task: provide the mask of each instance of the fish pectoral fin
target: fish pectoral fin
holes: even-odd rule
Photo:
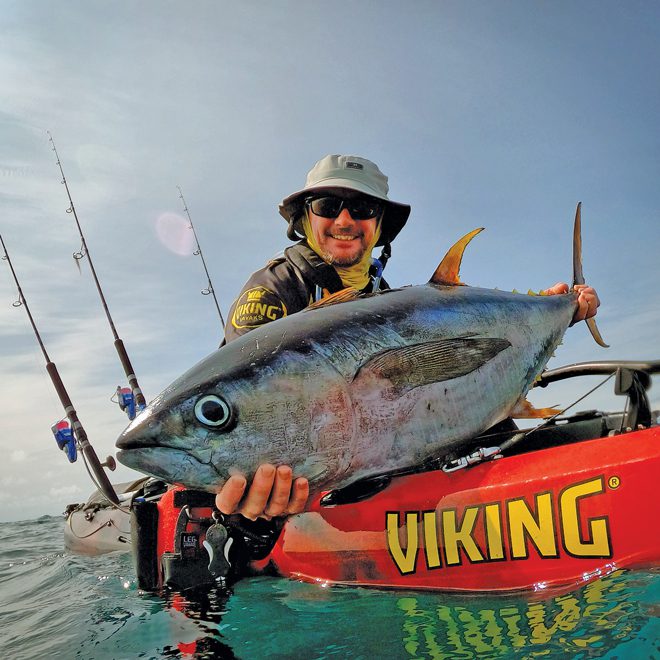
[[[535,408],[524,396],[519,399],[510,412],[510,416],[517,419],[535,419],[551,417],[560,413],[561,409],[552,407],[542,408]]]
[[[362,293],[354,288],[348,287],[311,304],[303,311],[310,310],[351,301],[360,297]]]
[[[356,374],[355,378],[365,372],[390,381],[398,395],[417,387],[460,377],[472,372],[485,364],[503,350],[511,346],[509,340],[497,338],[462,338],[436,340],[383,351],[363,364]]]
[[[485,228],[477,228],[460,239],[452,246],[444,257],[431,278],[430,283],[441,285],[451,285],[449,286],[463,285],[459,278],[459,274],[461,262],[465,248],[474,237]]]

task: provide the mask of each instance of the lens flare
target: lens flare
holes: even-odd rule
[[[164,212],[156,220],[156,232],[158,237],[165,247],[176,254],[183,256],[189,256],[193,254],[196,248],[195,239],[192,229],[188,220],[178,214],[171,212]]]

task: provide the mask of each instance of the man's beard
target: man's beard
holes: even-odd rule
[[[344,267],[350,267],[356,265],[363,259],[366,249],[362,248],[356,255],[352,256],[347,255],[342,257],[337,257],[325,251],[323,253],[323,260],[330,265]]]
[[[349,267],[356,265],[363,259],[366,251],[366,247],[363,242],[363,236],[361,233],[357,238],[360,242],[360,249],[354,256],[348,255],[344,255],[336,256],[327,251],[322,248],[324,261],[334,266]],[[342,234],[342,231],[337,233]]]

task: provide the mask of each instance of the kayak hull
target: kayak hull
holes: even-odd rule
[[[328,506],[323,494],[313,501],[306,512],[289,518],[268,557],[250,564],[253,572],[274,571],[285,577],[327,585],[344,585],[398,589],[504,593],[525,591],[552,594],[569,590],[620,569],[648,568],[660,565],[660,535],[656,522],[660,517],[660,501],[654,489],[660,469],[660,426],[642,430],[579,441],[513,455],[449,473],[437,470],[396,476],[371,492],[363,492],[352,501]],[[148,516],[130,519],[127,509],[100,508],[92,500],[69,513],[65,530],[65,546],[71,551],[86,554],[132,550],[141,587],[150,591],[166,585],[180,589],[214,582],[202,542],[212,519],[212,495],[176,487],[148,500],[137,508]],[[570,427],[558,425],[558,436],[564,439],[581,424],[575,421]],[[135,491],[137,483],[125,488]]]
[[[94,513],[92,519],[86,518],[89,514],[82,510],[73,511],[67,515],[64,531],[64,545],[66,550],[75,554],[96,555],[112,552],[126,552],[131,550],[130,513],[123,510],[108,508],[104,508]]]
[[[660,565],[660,534],[654,521],[660,520],[660,501],[654,489],[660,469],[660,427],[512,456],[451,473],[438,470],[395,478],[387,488],[362,501],[327,507],[317,498],[307,512],[290,518],[268,559],[281,574],[290,578],[327,584],[474,592],[539,591],[570,588],[622,568],[636,568]]]
[[[85,503],[69,505],[65,513],[64,546],[67,551],[78,554],[89,555],[97,555],[112,552],[127,552],[131,550],[131,521],[130,510],[127,506],[119,508],[109,503],[101,492],[96,490]],[[114,488],[118,495],[125,496],[139,490],[147,480],[147,477],[142,477],[137,480],[114,485]]]

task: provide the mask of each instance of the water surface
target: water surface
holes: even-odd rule
[[[0,523],[0,647],[11,660],[55,657],[80,659],[258,657],[287,658],[544,658],[660,658],[660,574],[656,572],[630,572],[620,571],[567,594],[548,598],[472,596],[350,588],[328,588],[271,577],[249,578],[238,583],[230,590],[214,589],[200,593],[149,595],[137,589],[130,554],[116,554],[99,557],[83,557],[64,553],[62,540],[63,518],[47,517],[24,522]]]

